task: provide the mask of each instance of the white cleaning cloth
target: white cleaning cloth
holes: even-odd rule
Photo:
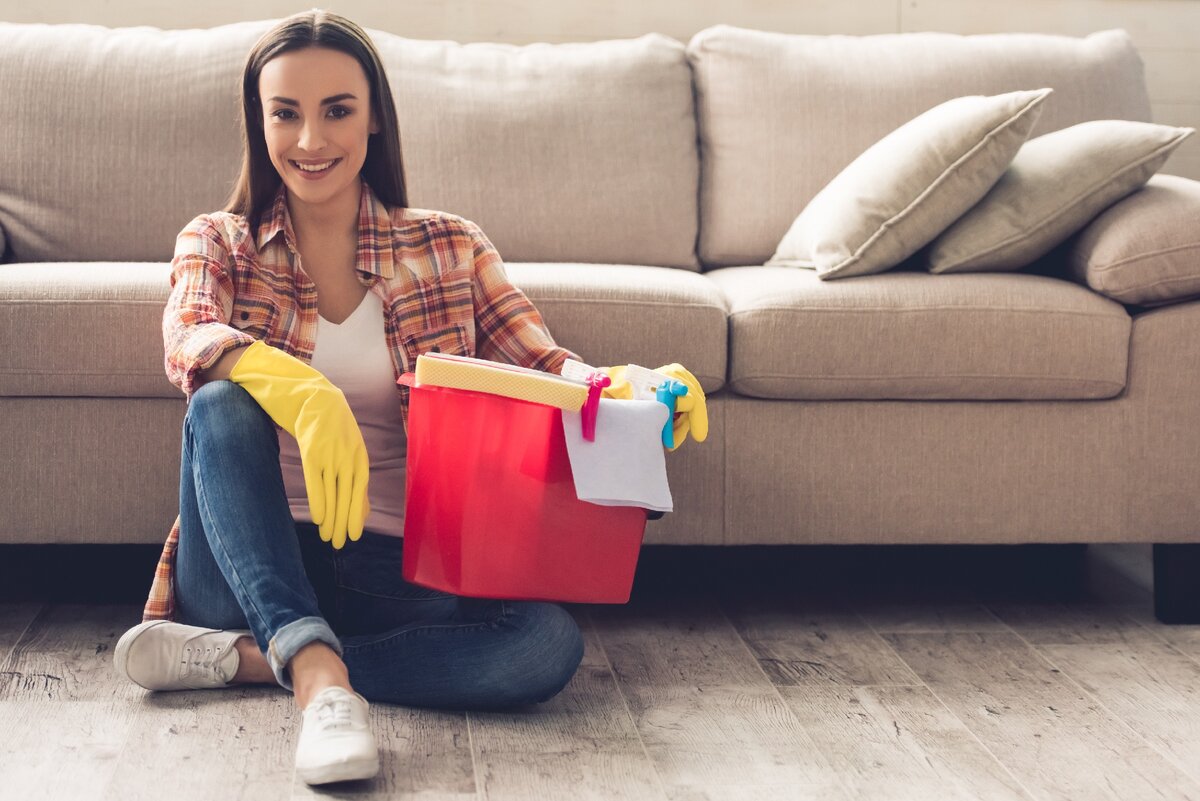
[[[623,400],[600,398],[594,442],[584,440],[582,434],[581,413],[562,410],[563,428],[577,495],[580,500],[606,506],[636,506],[660,512],[672,512],[673,506],[665,466],[665,450],[660,436],[668,415],[668,406],[656,400]]]

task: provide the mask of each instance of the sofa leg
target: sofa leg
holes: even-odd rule
[[[1155,616],[1161,622],[1171,624],[1200,624],[1200,544],[1167,544],[1155,543],[1153,548],[1154,592]]]

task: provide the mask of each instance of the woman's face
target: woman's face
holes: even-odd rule
[[[291,193],[305,203],[322,204],[344,191],[359,192],[359,173],[365,161],[369,134],[379,131],[371,106],[369,81],[357,60],[343,52],[322,47],[311,47],[278,55],[262,67],[259,79],[259,96],[262,102],[264,132],[270,159]],[[335,162],[322,173],[306,173],[296,164],[324,164],[330,161]]]

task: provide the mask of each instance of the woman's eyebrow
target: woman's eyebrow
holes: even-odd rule
[[[346,99],[357,99],[357,97],[350,93],[343,93],[341,94],[329,97],[321,101],[321,105],[325,105]],[[293,106],[297,106],[300,104],[296,100],[279,96],[274,96],[268,99],[274,101],[278,101],[285,104]]]

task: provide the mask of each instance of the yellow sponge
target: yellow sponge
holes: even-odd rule
[[[570,411],[580,411],[588,394],[588,385],[549,373],[486,360],[441,353],[427,353],[417,356],[415,375],[417,385],[428,385],[476,391],[547,405]]]

